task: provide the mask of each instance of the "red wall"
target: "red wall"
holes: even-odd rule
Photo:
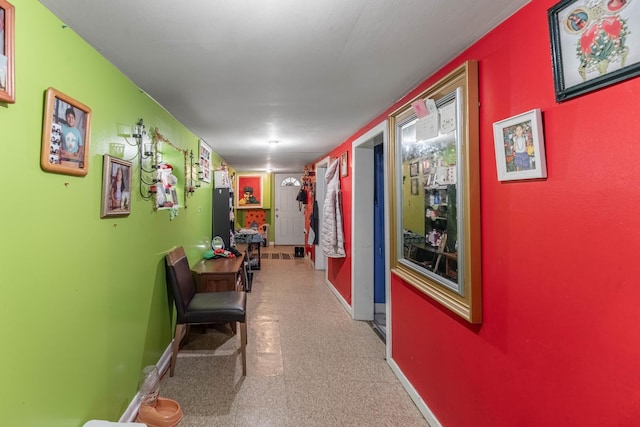
[[[471,328],[398,279],[392,282],[393,324],[393,358],[444,426],[607,426],[640,425],[640,320],[638,279],[640,267],[633,259],[640,242],[640,193],[636,184],[640,179],[639,97],[640,82],[638,78],[557,105],[554,99],[546,10],[557,0],[534,1],[471,48],[426,83],[425,87],[466,59],[478,59],[480,74],[480,116],[482,220],[483,325]],[[534,108],[542,108],[548,176],[544,181],[497,182],[491,123]]]
[[[346,151],[348,152],[349,172],[348,176],[344,177],[340,177],[340,188],[342,200],[343,228],[345,242],[344,242],[346,258],[327,258],[327,276],[328,280],[341,296],[348,304],[352,304],[351,283],[351,249],[352,211],[351,207],[352,199],[351,153],[350,150],[352,141],[359,137],[362,131],[360,131],[326,155],[320,158],[322,159],[329,157],[332,161],[342,155]],[[308,232],[310,225],[310,218],[313,206],[313,200],[310,194],[310,201],[305,210],[305,228]],[[315,261],[315,247],[311,245],[305,245],[307,251],[312,261]],[[313,183],[320,179],[324,180],[325,176],[319,176],[315,175],[312,179]],[[314,169],[314,164],[307,165],[310,170]]]
[[[640,165],[640,77],[559,104],[555,102],[546,10],[558,0],[534,0],[351,138],[350,142],[467,59],[479,60],[483,321],[481,325],[471,326],[395,276],[392,280],[392,357],[442,424],[447,427],[544,426],[640,426],[640,420],[640,262],[634,259],[640,247]],[[542,109],[548,173],[547,180],[503,182],[497,181],[492,129],[493,122],[536,108]],[[331,281],[345,293],[347,276],[346,262],[332,261]],[[638,41],[640,28],[631,28],[631,37]]]
[[[340,177],[340,187],[342,202],[343,226],[346,258],[327,258],[327,277],[329,281],[347,303],[351,304],[352,300],[351,287],[351,249],[352,211],[351,206],[352,202],[351,179],[351,151],[348,155],[349,169],[349,175],[345,177]],[[331,160],[338,158],[346,151],[350,151],[352,138],[328,154]],[[324,177],[317,177],[317,179],[324,179]]]

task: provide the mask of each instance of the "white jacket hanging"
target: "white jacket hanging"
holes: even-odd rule
[[[340,190],[339,159],[335,159],[330,164],[325,175],[326,189],[326,193],[322,215],[323,215],[321,238],[320,244],[324,255],[331,258],[341,258],[345,257],[343,224],[340,200]]]

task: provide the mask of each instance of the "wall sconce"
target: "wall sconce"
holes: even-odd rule
[[[137,155],[139,160],[139,173],[140,193],[143,199],[147,200],[152,199],[157,191],[156,185],[159,181],[157,174],[158,165],[156,141],[150,138],[147,134],[143,119],[139,119],[137,123],[133,126],[133,131],[132,136],[135,140],[138,151]]]
[[[188,178],[186,186],[186,194],[193,194],[197,188],[201,187],[201,182],[203,175],[199,162],[194,162],[194,158],[193,151],[189,150],[190,165]]]

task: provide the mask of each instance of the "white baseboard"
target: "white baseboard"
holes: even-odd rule
[[[430,427],[442,427],[435,415],[427,405],[400,369],[393,359],[387,357],[387,362],[398,379],[420,411]]]
[[[122,415],[119,422],[134,422],[137,416],[140,404],[139,400],[140,396],[140,392],[139,390],[133,398],[128,407]],[[156,364],[156,365],[161,378],[169,367],[171,358],[171,352],[172,342],[170,342],[168,346]]]
[[[423,416],[428,423],[430,427],[442,427],[435,415],[421,397],[392,358],[387,358],[388,364]],[[138,391],[118,422],[134,422],[139,409],[139,400],[140,392]],[[156,365],[161,378],[169,368],[170,363],[172,342],[170,342],[162,355]],[[325,283],[334,294],[336,298],[340,301],[350,315],[352,316],[352,309],[331,283],[327,280]]]
[[[339,300],[351,317],[352,319],[353,317],[353,309],[342,296],[333,285],[330,281],[326,280],[325,279],[325,283],[333,293],[335,297]]]
[[[173,339],[168,345],[161,357],[156,365],[161,377],[164,375],[169,368],[171,359]]]
[[[425,419],[428,423],[430,427],[442,427],[435,415],[427,405],[397,365],[393,359],[388,357],[387,362],[396,376],[411,398]],[[325,283],[344,307],[353,319],[353,309],[331,283],[327,279]]]

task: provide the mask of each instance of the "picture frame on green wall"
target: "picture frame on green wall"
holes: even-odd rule
[[[131,212],[131,203],[132,173],[133,167],[132,163],[106,154],[105,153],[103,163],[103,176],[102,195],[101,218],[109,217],[128,216]]]
[[[409,163],[409,167],[410,177],[414,177],[418,176],[419,172],[419,163],[420,162],[417,161]]]
[[[237,194],[235,201],[235,205],[236,209],[248,209],[263,208],[263,175],[245,174],[238,174],[236,178],[237,182],[236,184]]]
[[[414,196],[418,196],[419,194],[419,187],[418,178],[412,178],[410,183],[410,187],[411,195]]]
[[[201,176],[200,180],[206,183],[211,183],[211,166],[212,148],[200,138],[199,143],[199,164],[200,168]]]
[[[91,126],[91,109],[86,105],[51,87],[46,89],[41,157],[41,167],[44,171],[79,176],[84,176],[88,173],[89,165],[90,132]]]
[[[0,102],[11,103],[15,103],[14,55],[14,31],[15,13],[13,5],[5,0],[0,0]]]
[[[551,43],[553,71],[556,101],[561,102],[623,81],[640,75],[640,46],[636,33],[640,31],[640,2],[629,0],[562,0],[547,11]]]

